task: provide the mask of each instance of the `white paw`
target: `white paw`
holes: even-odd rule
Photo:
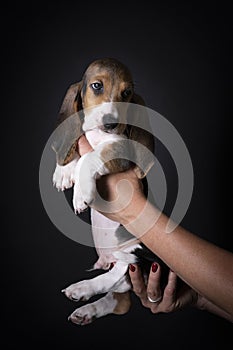
[[[68,320],[70,320],[74,323],[80,325],[85,325],[90,323],[96,319],[106,315],[109,314],[113,313],[116,306],[118,302],[116,298],[114,296],[112,292],[108,292],[105,296],[92,303],[87,304],[77,309],[69,316]]]
[[[82,181],[79,181],[76,185],[76,182],[74,186],[73,197],[73,203],[74,211],[79,213],[82,212],[94,201],[96,192],[96,187],[95,180],[91,180],[93,181],[86,181],[85,185],[86,186],[82,185]]]
[[[75,310],[68,318],[68,320],[69,320],[76,324],[81,325],[86,325],[92,322],[96,317],[96,306],[92,304],[87,304]]]
[[[61,166],[58,164],[57,163],[56,168],[53,175],[53,184],[58,190],[59,191],[63,191],[73,186],[74,182],[74,171],[79,159],[77,156],[75,159],[74,159],[69,163],[67,165]]]
[[[73,284],[66,288],[61,291],[70,299],[74,301],[78,301],[80,300],[85,301],[95,294],[95,293],[91,285],[90,280],[86,280]]]
[[[92,159],[90,155],[93,153],[89,153],[81,157],[74,172],[74,176],[75,182],[73,194],[73,203],[74,211],[79,213],[85,210],[92,202],[95,198],[96,192],[96,175],[91,162]]]

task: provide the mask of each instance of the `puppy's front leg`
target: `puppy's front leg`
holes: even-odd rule
[[[79,213],[86,209],[93,201],[96,195],[96,179],[101,176],[116,172],[122,171],[128,169],[130,165],[130,153],[130,147],[126,147],[126,140],[120,140],[116,142],[105,142],[98,145],[95,150],[82,156],[78,163],[77,167],[75,168],[74,179],[75,183],[74,187],[73,202],[74,210]]]
[[[74,171],[77,164],[80,158],[76,152],[74,159],[66,165],[62,166],[57,163],[56,166],[53,176],[53,184],[58,190],[59,191],[63,191],[73,186],[74,180]]]
[[[74,180],[73,199],[73,203],[74,211],[79,213],[85,210],[91,203],[95,198],[96,192],[96,179],[104,166],[104,165],[100,160],[97,153],[94,151],[83,155],[80,159],[74,172]]]

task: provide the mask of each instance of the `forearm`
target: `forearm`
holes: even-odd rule
[[[233,322],[233,315],[230,314],[214,304],[202,296],[199,295],[197,299],[197,302],[193,306],[200,310],[207,311],[218,316],[227,320],[231,322]]]
[[[148,202],[144,196],[140,183],[132,171],[116,174],[102,178],[103,182],[99,181],[100,188],[111,189],[102,197],[109,201],[109,208],[108,213],[102,213],[112,220],[119,222],[130,232],[137,237],[152,251],[158,256],[184,281],[198,293],[233,316],[233,254],[218,247],[185,230],[181,226],[177,226],[171,233],[167,233],[168,217],[160,212],[157,208]],[[96,210],[101,209],[96,202]]]
[[[165,215],[160,213],[155,207],[149,204],[143,214],[143,216],[137,215],[147,203],[142,198],[138,198],[135,204],[134,210],[127,210],[129,214],[124,217],[123,223],[131,233],[139,237],[142,242],[151,250],[156,254],[182,279],[195,290],[219,307],[232,315],[233,315],[233,254],[218,247],[206,241],[178,226],[175,230],[170,233],[166,233],[166,228],[168,219]],[[148,230],[140,237],[140,231],[145,229],[145,223],[148,223]],[[153,223],[153,218],[159,216],[157,222]]]

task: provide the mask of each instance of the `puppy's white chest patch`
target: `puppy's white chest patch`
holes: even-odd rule
[[[90,130],[85,133],[86,137],[88,141],[94,150],[99,144],[101,144],[102,143],[115,141],[119,141],[126,138],[124,135],[113,134],[107,133],[98,128],[92,130]]]
[[[93,129],[95,130],[91,130],[87,132],[85,133],[87,134],[85,134],[88,141],[94,150],[98,144],[102,141],[104,134],[104,132],[102,130],[98,129]]]

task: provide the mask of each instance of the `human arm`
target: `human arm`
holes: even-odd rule
[[[166,233],[166,228],[169,218],[148,202],[143,193],[142,183],[136,176],[132,169],[123,173],[112,174],[107,176],[103,176],[97,183],[100,194],[104,199],[109,201],[109,208],[108,213],[102,212],[111,219],[119,222],[127,228],[133,235],[138,236],[143,243],[152,251],[157,255],[198,295],[196,306],[214,313],[221,314],[223,318],[227,312],[233,318],[233,254],[204,240],[181,227],[177,226],[171,233]],[[89,145],[84,136],[78,141],[79,151],[81,155],[91,150]],[[93,203],[97,210],[99,209],[98,202]],[[126,204],[125,199],[130,197],[130,201]],[[117,210],[115,204],[119,205]],[[154,218],[158,218],[157,222]]]
[[[167,233],[166,229],[169,218],[158,210],[155,206],[148,202],[143,193],[141,183],[136,177],[132,169],[127,172],[109,175],[101,179],[100,187],[106,189],[102,193],[105,199],[109,200],[113,210],[107,213],[102,213],[111,219],[119,222],[126,227],[129,232],[136,236],[153,252],[158,256],[185,282],[195,291],[210,302],[231,315],[233,315],[233,254],[199,237],[179,226],[176,227],[171,233]],[[118,202],[122,202],[122,209],[116,211],[114,206],[116,198]],[[126,204],[124,200],[127,191],[132,195],[131,200]],[[145,230],[145,223],[149,224]],[[130,192],[127,188],[131,188]],[[157,217],[157,221],[153,219]]]

